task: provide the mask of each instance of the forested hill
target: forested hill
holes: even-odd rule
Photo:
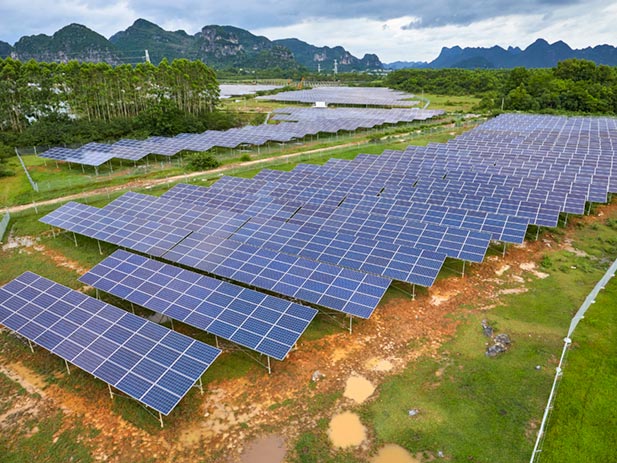
[[[563,41],[558,41],[552,44],[543,39],[539,39],[524,49],[517,47],[509,47],[505,49],[496,45],[490,48],[476,47],[462,48],[458,46],[442,48],[441,52],[436,59],[428,63],[408,62],[397,62],[386,65],[390,69],[413,68],[428,68],[439,69],[450,68],[473,69],[506,69],[518,67],[535,68],[549,68],[556,66],[558,62],[567,59],[573,58],[590,60],[598,64],[604,64],[617,67],[617,47],[609,45],[601,45],[579,49],[573,49]]]
[[[139,19],[128,28],[113,35],[108,39],[82,25],[72,24],[61,29],[51,36],[42,34],[22,37],[14,46],[0,41],[0,58],[10,56],[21,61],[32,60],[50,62],[65,62],[72,60],[87,62],[105,62],[111,64],[134,64],[144,61],[145,50],[148,50],[152,62],[157,65],[164,57],[169,61],[180,58],[202,61],[215,69],[236,68],[250,69],[317,70],[320,65],[322,70],[331,72],[336,59],[339,72],[360,71],[382,69],[383,65],[376,55],[367,54],[362,58],[357,58],[340,46],[331,47],[316,47],[296,39],[272,40],[262,36],[257,36],[246,30],[232,26],[206,25],[194,36],[182,31],[167,31],[155,24],[143,19]]]

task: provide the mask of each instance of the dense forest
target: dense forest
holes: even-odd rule
[[[540,69],[515,68],[510,70],[420,69],[408,69],[392,72],[385,80],[385,85],[394,88],[417,94],[423,92],[444,95],[474,95],[483,98],[479,109],[490,110],[496,109],[550,112],[575,112],[597,114],[617,114],[617,67],[598,65],[589,60],[570,59],[559,62],[554,68]]]
[[[213,70],[200,61],[176,60],[170,63],[164,60],[157,66],[148,63],[114,66],[102,63],[81,63],[74,61],[64,64],[29,61],[25,63],[8,58],[0,61],[0,143],[13,146],[56,145],[115,139],[128,136],[171,135],[186,131],[228,128],[236,123],[233,115],[216,112],[219,94],[218,82]]]

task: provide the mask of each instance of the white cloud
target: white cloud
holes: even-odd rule
[[[43,33],[50,35],[71,22],[83,24],[107,37],[126,28],[141,16],[168,30],[184,29],[188,34],[194,34],[207,24],[235,25],[272,39],[294,37],[319,46],[343,46],[357,56],[375,52],[385,63],[396,60],[429,61],[435,58],[443,46],[488,47],[495,45],[525,47],[541,36],[551,42],[562,40],[577,49],[607,42],[615,45],[614,19],[617,15],[617,1],[595,0],[535,0],[481,2],[442,0],[387,0],[371,2],[365,0],[327,1],[315,0],[311,2],[262,0],[258,2],[243,0],[227,0],[223,2],[188,0],[59,0],[51,6],[47,0],[1,0],[0,5],[1,30],[0,39],[12,43],[23,35]]]

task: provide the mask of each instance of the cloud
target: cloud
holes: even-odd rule
[[[50,35],[69,23],[81,23],[107,37],[130,26],[137,18],[144,18],[168,30],[182,29],[192,35],[208,24],[233,25],[272,39],[294,37],[319,46],[342,45],[356,55],[375,52],[383,61],[404,60],[433,60],[443,46],[527,46],[540,36],[550,41],[562,40],[577,48],[603,43],[615,43],[613,18],[617,17],[617,1],[595,0],[506,0],[460,0],[383,0],[378,2],[366,0],[314,0],[310,2],[295,0],[259,0],[227,0],[223,2],[192,0],[57,0],[51,9],[47,0],[1,0],[0,5],[2,24],[0,39],[13,43],[23,35],[43,33]]]

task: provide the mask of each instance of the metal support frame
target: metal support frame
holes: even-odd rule
[[[100,240],[96,239],[98,247],[99,253],[100,255],[104,255],[103,254],[101,246]]]
[[[68,376],[69,375],[71,374],[69,364],[67,360],[66,359],[64,360]]]
[[[77,240],[75,232],[72,232],[74,240],[75,246],[76,247],[78,247]]]
[[[30,349],[33,354],[34,352],[34,348],[32,343],[30,339],[26,339],[28,340],[28,344]]]
[[[114,396],[111,385],[108,382],[108,388],[110,395],[111,400],[113,400]]]
[[[461,277],[464,277],[465,275],[465,270],[466,262],[467,261],[463,260],[463,264],[462,268]]]
[[[202,378],[200,377],[198,381],[194,387],[197,387],[200,391],[201,395],[205,394],[204,393],[203,385],[202,380]]]
[[[540,228],[542,228],[538,225],[537,224],[537,228],[535,240],[537,241],[539,238]]]
[[[161,412],[158,412],[158,415],[161,428],[164,428],[163,416]]]
[[[503,248],[502,257],[505,258],[507,246],[507,244],[504,240],[503,244]]]
[[[349,315],[349,333],[352,334],[353,334],[353,315]]]
[[[564,222],[564,227],[567,226],[568,214],[569,213],[565,213]]]

